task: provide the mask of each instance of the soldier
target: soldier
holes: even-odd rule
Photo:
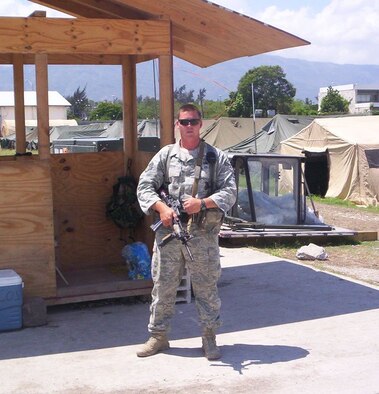
[[[152,259],[152,274],[154,286],[152,292],[152,300],[148,327],[151,337],[136,354],[140,357],[150,356],[169,348],[167,336],[170,326],[170,319],[174,312],[177,289],[184,272],[185,264],[189,271],[200,323],[202,330],[202,341],[205,357],[210,360],[220,359],[221,354],[216,344],[215,331],[220,325],[220,310],[221,302],[218,294],[217,283],[221,273],[218,240],[218,235],[224,214],[232,207],[236,199],[236,187],[233,170],[225,153],[205,143],[200,137],[200,129],[202,125],[201,114],[197,107],[191,104],[186,104],[179,109],[176,124],[180,131],[180,141],[162,148],[153,158],[141,175],[137,189],[138,200],[143,211],[147,214],[157,213],[163,225],[157,230]],[[183,213],[180,217],[183,225],[193,237],[188,243],[193,256],[193,262],[180,240],[174,239],[161,248],[157,246],[163,238],[172,232],[171,226],[176,215],[175,211],[166,205],[160,198],[157,191],[162,185],[166,185],[170,196],[182,202]]]

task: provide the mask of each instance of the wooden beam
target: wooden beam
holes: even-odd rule
[[[33,0],[34,3],[39,3],[54,9],[77,17],[96,18],[110,18],[141,19],[151,19],[152,16],[140,10],[139,11],[130,8],[126,8],[121,4],[109,1],[110,0],[74,0],[70,2],[65,1],[63,5],[61,0],[49,0],[45,1]]]
[[[41,159],[49,159],[50,155],[49,121],[48,91],[48,62],[46,54],[37,54],[35,57],[36,79],[37,110],[38,143],[39,157]]]
[[[16,153],[20,154],[24,154],[26,151],[26,143],[25,120],[24,91],[24,81],[23,60],[22,55],[16,53],[13,57],[13,69],[14,91],[15,117],[16,148]]]
[[[123,97],[123,119],[124,153],[125,167],[126,167],[129,159],[134,158],[137,148],[137,118],[136,95],[136,64],[133,56],[124,56],[122,63],[122,75]]]
[[[168,55],[170,51],[170,26],[169,21],[161,20],[150,21],[111,19],[100,19],[28,18],[5,18],[0,18],[0,53],[20,53],[79,54],[123,55],[127,54],[142,55]]]
[[[110,55],[88,54],[49,54],[49,65],[71,65],[75,64],[82,65],[122,65],[122,55]],[[138,63],[148,61],[158,57],[155,55],[134,55],[135,62]],[[0,64],[13,64],[13,54],[0,54]],[[24,64],[35,64],[35,59],[34,54],[23,54],[22,56]]]
[[[160,145],[161,147],[174,142],[174,109],[173,86],[173,59],[171,55],[167,56],[159,56],[159,87],[160,109]]]

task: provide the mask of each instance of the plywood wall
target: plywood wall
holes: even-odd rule
[[[49,161],[42,161],[37,158],[29,157],[15,160],[0,160],[0,269],[13,269],[21,276],[24,283],[24,295],[29,296],[35,296],[48,297],[55,296],[56,287],[55,276],[54,239],[52,197],[52,190]]]
[[[97,153],[76,153],[51,155],[50,160],[41,160],[37,157],[17,158],[19,159],[0,158],[0,269],[13,269],[21,276],[25,284],[24,295],[48,298],[56,297],[56,266],[62,270],[86,268],[124,263],[121,254],[126,238],[129,243],[129,232],[122,232],[106,215],[106,205],[111,196],[113,186],[124,173],[124,163],[123,152],[101,152]],[[151,248],[154,233],[149,229],[150,219],[141,223],[135,234],[135,240],[145,242]],[[151,155],[143,153],[133,166],[135,177],[143,170]]]
[[[112,221],[106,218],[106,205],[112,195],[112,188],[118,177],[123,175],[123,152],[100,152],[98,153],[71,153],[52,155],[51,159],[54,205],[55,231],[57,244],[56,253],[57,264],[63,269],[72,268],[76,269],[107,264],[122,263],[121,251],[126,242],[120,240],[120,230]]]

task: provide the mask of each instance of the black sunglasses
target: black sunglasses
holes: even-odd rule
[[[178,119],[178,121],[181,125],[186,126],[190,125],[193,126],[194,126],[199,124],[201,120],[199,119]]]

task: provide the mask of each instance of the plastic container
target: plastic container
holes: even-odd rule
[[[22,328],[22,305],[23,301],[22,292],[22,279],[16,272],[10,269],[0,270],[0,332],[18,329]]]

